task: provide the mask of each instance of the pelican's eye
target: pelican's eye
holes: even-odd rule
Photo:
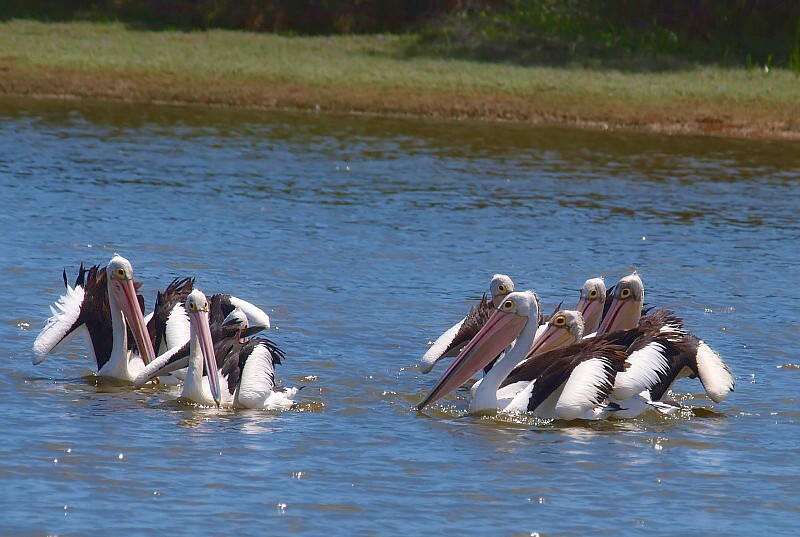
[[[514,301],[512,300],[507,300],[501,304],[501,310],[505,312],[509,312],[513,310],[515,306]]]
[[[502,294],[505,294],[506,292],[506,288],[503,284],[499,284],[497,287],[498,292]]]
[[[192,312],[196,312],[199,310],[195,301],[190,301],[189,304],[189,311]]]
[[[591,300],[597,299],[599,294],[598,290],[595,288],[593,288],[589,293],[588,295]]]
[[[620,293],[620,298],[625,299],[629,298],[632,294],[632,292],[630,288],[623,288]]]
[[[126,278],[126,274],[124,268],[120,267],[118,267],[114,272],[115,276],[119,279],[124,279]]]
[[[563,315],[558,315],[553,321],[553,325],[557,327],[562,327],[566,325],[566,317]]]

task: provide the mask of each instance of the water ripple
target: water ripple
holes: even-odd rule
[[[98,512],[105,532],[132,535],[184,532],[201,524],[206,532],[347,534],[440,533],[466,528],[475,534],[552,534],[625,533],[688,534],[784,532],[798,516],[796,493],[800,408],[793,392],[800,311],[796,281],[800,153],[793,143],[584,132],[503,124],[461,123],[225,110],[2,100],[0,104],[0,253],[0,295],[5,298],[0,388],[7,405],[0,447],[0,503],[5,531],[16,534],[81,534],[98,527]],[[651,303],[672,308],[729,362],[737,378],[737,391],[722,405],[712,405],[697,381],[681,380],[675,397],[695,409],[670,417],[654,415],[619,422],[561,423],[520,416],[469,416],[463,390],[421,413],[411,410],[435,380],[418,372],[417,364],[429,341],[467,312],[495,271],[510,273],[520,288],[536,288],[547,307],[575,300],[582,280],[601,273],[610,282],[634,268],[643,273]],[[133,260],[151,308],[155,292],[175,276],[194,275],[203,290],[231,292],[265,306],[276,325],[271,336],[288,352],[277,376],[287,385],[306,385],[293,412],[264,412],[201,408],[181,401],[174,385],[137,390],[93,377],[84,349],[74,344],[33,368],[29,348],[61,286],[61,270],[105,261],[116,251]]]

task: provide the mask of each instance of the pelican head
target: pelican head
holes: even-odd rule
[[[241,308],[236,307],[227,315],[223,321],[223,325],[237,328],[239,330],[246,330],[249,326],[248,320],[247,316]]]
[[[212,396],[217,406],[220,406],[221,396],[219,374],[216,361],[209,321],[210,305],[205,295],[195,288],[187,297],[185,307],[189,317],[191,334],[190,345],[190,360],[195,359],[200,352],[208,380]]]
[[[246,339],[241,336],[244,331],[248,330],[249,324],[247,316],[241,308],[236,307],[224,318],[222,325],[236,331],[238,337],[240,342],[244,343]]]
[[[113,302],[121,310],[130,329],[145,365],[151,362],[155,357],[155,352],[149,335],[141,308],[138,300],[133,278],[133,269],[131,263],[125,258],[116,253],[105,268],[109,295],[109,306]]]
[[[490,283],[490,291],[494,308],[499,307],[503,299],[510,293],[514,292],[514,284],[509,276],[502,274],[494,274]]]
[[[582,287],[580,298],[576,308],[582,315],[585,326],[585,333],[591,333],[596,331],[600,323],[606,298],[606,288],[602,278],[598,277],[587,280]]]
[[[522,292],[513,292],[507,295],[483,327],[462,350],[428,395],[418,406],[419,410],[455,390],[496,357],[512,342],[518,337],[530,320],[538,324],[539,313],[538,298],[532,290]]]
[[[614,289],[611,304],[598,329],[599,334],[606,333],[612,331],[632,329],[638,325],[644,300],[644,288],[640,276],[636,272],[621,279]]]
[[[536,339],[527,356],[535,356],[556,349],[570,345],[581,340],[584,334],[584,321],[582,315],[579,311],[569,310],[559,310],[551,317],[542,333]]]

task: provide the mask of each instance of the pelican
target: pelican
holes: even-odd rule
[[[665,310],[660,310],[639,323],[635,329],[605,333],[595,339],[624,347],[627,356],[624,370],[615,374],[613,387],[606,405],[606,414],[598,413],[595,418],[607,417],[622,418],[634,417],[652,408],[670,414],[678,410],[678,406],[653,400],[648,390],[658,385],[662,375],[668,371],[670,358],[682,352],[674,336],[682,330],[680,321]],[[562,310],[555,313],[533,345],[526,358],[527,361],[552,349],[568,348],[583,339],[584,322],[579,311]],[[513,380],[508,379],[500,386],[513,385]],[[572,352],[580,352],[583,347],[573,347]],[[515,376],[513,370],[509,378]]]
[[[164,292],[158,292],[152,319],[148,325],[152,339],[163,360],[176,360],[188,356],[189,349],[190,327],[189,317],[185,309],[185,300],[193,289],[194,279],[186,278],[177,278],[169,284]],[[211,317],[212,323],[237,322],[240,327],[239,333],[245,332],[252,334],[270,327],[270,317],[262,310],[249,302],[227,294],[215,294],[210,299],[212,304]],[[171,372],[180,381],[185,380],[186,370],[180,368]]]
[[[460,349],[469,342],[486,322],[492,313],[500,304],[505,296],[514,291],[514,284],[509,276],[501,274],[495,274],[490,281],[490,289],[491,301],[484,295],[480,302],[471,308],[467,316],[438,337],[422,358],[420,367],[420,371],[424,374],[429,373],[437,362],[443,358],[456,355]]]
[[[274,367],[284,359],[284,353],[272,342],[264,338],[241,339],[251,328],[243,329],[242,315],[234,310],[226,316],[227,322],[219,322],[222,299],[218,297],[209,301],[201,291],[195,289],[187,297],[185,306],[190,322],[189,357],[165,356],[160,357],[146,367],[134,381],[140,387],[150,380],[180,367],[188,366],[181,397],[200,404],[246,408],[281,409],[291,408],[297,388],[283,388],[274,385]],[[225,382],[225,389],[220,388],[220,376]]]
[[[147,324],[156,348],[160,355],[170,349],[174,349],[189,344],[189,319],[185,309],[185,300],[192,291],[195,280],[191,278],[176,278],[167,287],[164,292],[158,292],[151,321]],[[244,328],[257,328],[266,329],[270,328],[270,320],[268,315],[262,310],[249,302],[228,294],[218,294],[211,297],[213,303],[219,305],[214,314],[223,317],[233,315],[236,311],[237,318]]]
[[[640,276],[635,272],[630,275],[622,278],[614,287],[609,306],[607,311],[604,315],[597,330],[598,335],[614,330],[626,330],[636,327],[641,317],[642,308],[644,301],[644,287]]]
[[[596,332],[600,323],[603,312],[606,299],[606,287],[602,278],[598,277],[586,280],[581,289],[580,299],[576,307],[577,311],[581,313],[584,325],[584,334],[590,334]]]
[[[580,340],[583,336],[584,323],[580,312],[568,310],[557,310],[550,317],[548,321],[539,325],[535,334],[531,348],[528,353],[528,357],[542,354],[548,351],[570,345]],[[470,393],[473,398],[484,379],[479,379],[470,387]],[[494,361],[484,368],[484,375],[493,367]]]
[[[582,315],[580,311],[570,310],[557,310],[550,318],[539,330],[528,353],[529,357],[536,356],[551,350],[567,346],[579,341],[584,337],[585,323]]]
[[[141,296],[137,294],[133,276],[133,269],[129,261],[121,256],[115,255],[104,270],[95,265],[86,271],[82,265],[74,287],[68,286],[65,271],[64,278],[67,291],[51,309],[52,314],[33,344],[33,365],[41,363],[47,355],[79,333],[86,337],[89,351],[97,366],[97,375],[131,382],[155,356],[153,347],[142,312]],[[133,352],[128,346],[128,331],[129,327],[139,353]]]
[[[140,382],[134,379],[138,387],[148,380],[158,381],[171,374],[178,382],[186,379],[190,348],[190,321],[185,306],[185,300],[191,292],[191,288],[185,294],[183,303],[177,304],[173,300],[157,301],[157,308],[154,317],[165,317],[168,311],[170,324],[166,327],[166,334],[172,333],[172,343],[167,350],[158,356],[146,371],[158,371],[158,376],[150,377]],[[212,335],[215,342],[224,340],[235,334],[235,339],[244,345],[250,336],[270,326],[267,314],[249,302],[226,294],[215,294],[208,299],[210,306],[209,316],[212,329]]]
[[[508,376],[526,357],[536,336],[539,318],[539,301],[534,291],[509,293],[483,327],[461,352],[424,400],[416,408],[421,409],[456,389],[505,348],[505,353],[484,377],[469,406],[469,412],[476,413],[498,410],[505,411],[531,411],[540,417],[564,419],[593,418],[602,410],[602,404],[611,390],[615,374],[622,369],[625,358],[624,347],[599,340],[583,342],[578,353],[571,349],[557,349],[527,361],[538,367],[517,369],[517,374],[508,384]],[[498,391],[504,383],[508,389]]]
[[[639,276],[635,273],[624,278],[615,286],[609,308],[598,329],[598,334],[638,327],[663,336],[667,342],[662,344],[672,346],[672,351],[662,355],[666,360],[650,361],[651,370],[648,374],[657,376],[658,381],[649,388],[654,401],[661,400],[670,389],[676,380],[684,376],[699,378],[708,396],[716,403],[721,403],[734,388],[735,382],[730,369],[720,356],[706,343],[684,329],[682,321],[666,310],[659,310],[643,317],[641,316],[644,294],[643,284]],[[615,385],[615,393],[624,394],[630,392],[618,390]]]
[[[658,373],[664,370],[670,356],[680,352],[667,335],[661,332],[660,328],[676,322],[664,312],[634,329],[612,332],[595,338],[599,342],[617,346],[624,350],[625,360],[622,369],[614,366],[615,374],[611,377],[612,387],[604,403],[581,416],[587,419],[613,418],[617,419],[635,417],[653,407],[663,413],[672,414],[680,408],[675,405],[654,401],[646,390],[658,384]],[[511,395],[517,390],[524,388],[529,379],[538,377],[551,360],[566,360],[569,355],[581,356],[588,348],[580,343],[583,337],[584,323],[580,311],[561,310],[555,313],[535,341],[525,360],[512,370],[500,386],[500,392]],[[534,409],[542,400],[523,394],[527,399],[527,408]],[[510,402],[508,408],[523,410],[524,399]],[[552,416],[554,412],[546,406],[537,409],[538,413]],[[548,352],[556,349],[563,349],[562,354]],[[549,357],[535,359],[542,354]],[[588,346],[590,353],[594,347]]]

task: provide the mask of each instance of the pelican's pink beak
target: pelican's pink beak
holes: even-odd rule
[[[203,359],[204,366],[211,393],[217,407],[221,405],[221,395],[219,375],[210,328],[208,311],[204,310],[193,311],[188,313],[193,333],[197,338]]]
[[[625,330],[631,329],[637,327],[641,316],[642,302],[631,298],[624,300],[614,298],[608,311],[602,321],[597,331],[598,336],[612,331]]]
[[[581,298],[578,303],[576,309],[582,314],[584,321],[584,333],[589,334],[596,331],[600,323],[604,306],[604,302],[598,299],[592,300],[585,298]]]
[[[534,342],[526,357],[531,357],[543,354],[548,351],[564,347],[575,343],[576,339],[574,335],[568,330],[562,327],[557,327],[550,323]]]
[[[122,311],[125,318],[130,328],[140,354],[145,365],[149,364],[155,357],[155,353],[137,297],[133,281],[129,279],[120,279],[112,278],[112,284],[111,288],[117,303]]]
[[[517,338],[527,322],[528,318],[512,313],[506,313],[496,310],[481,329],[459,354],[425,399],[416,408],[420,410],[429,404],[452,392],[462,385],[496,357],[512,342]]]

